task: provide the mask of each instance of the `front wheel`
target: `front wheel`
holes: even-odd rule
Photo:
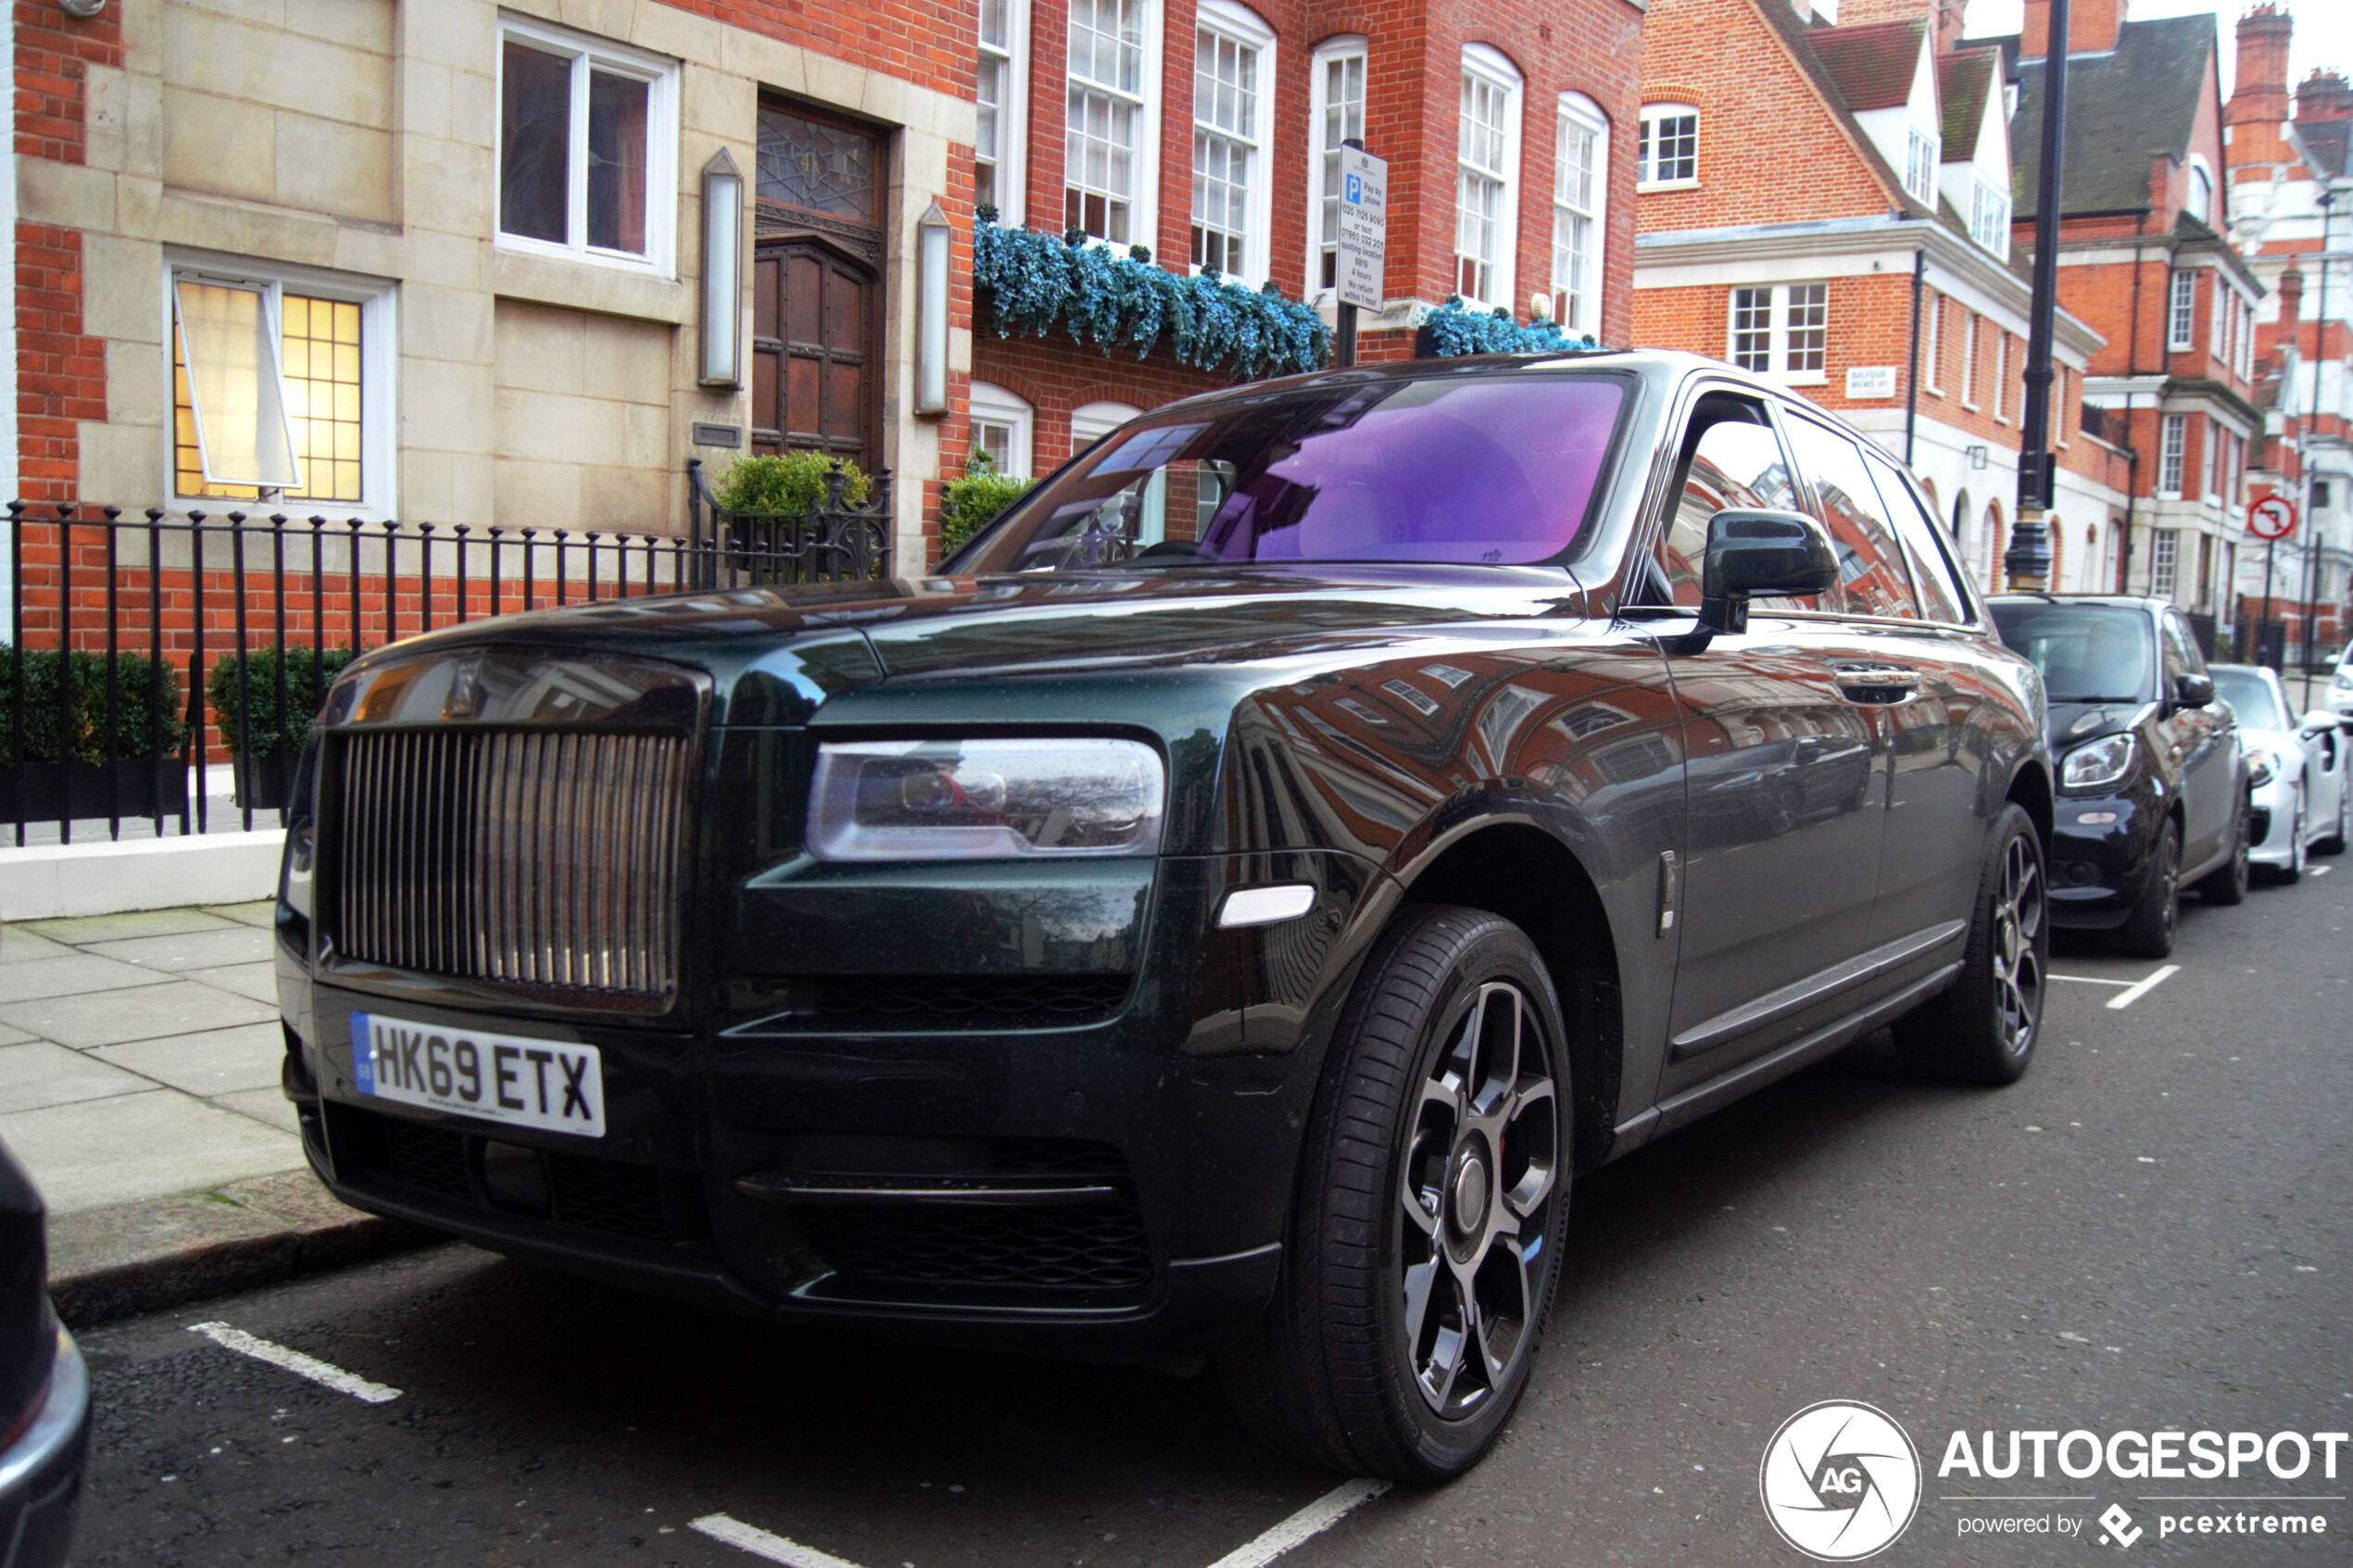
[[[1482,910],[1430,906],[1406,911],[1370,957],[1341,1018],[1307,1133],[1276,1298],[1248,1340],[1220,1360],[1221,1378],[1239,1415],[1269,1446],[1331,1469],[1412,1483],[1441,1482],[1472,1468],[1494,1444],[1524,1389],[1559,1271],[1571,1154],[1568,1062],[1561,1011],[1541,957],[1516,925]]]
[[[2161,830],[2153,858],[2148,884],[2120,930],[2120,942],[2125,953],[2137,959],[2162,959],[2171,954],[2175,939],[2179,918],[2181,856],[2181,841],[2179,825],[2169,819]]]
[[[2234,841],[2232,855],[2225,864],[2200,880],[2198,890],[2206,902],[2224,906],[2239,905],[2246,898],[2251,881],[2250,809],[2244,801],[2234,824]]]
[[[1954,985],[1895,1026],[1896,1045],[1906,1064],[1931,1075],[1990,1085],[2013,1083],[2026,1072],[2037,1041],[2045,987],[2050,933],[2042,844],[2032,819],[2013,803],[1996,819],[1958,977]]]
[[[2338,802],[2334,827],[2330,834],[2314,847],[2316,853],[2334,855],[2344,853],[2348,844],[2348,829],[2353,827],[2353,788],[2348,788],[2347,781],[2340,779]]]

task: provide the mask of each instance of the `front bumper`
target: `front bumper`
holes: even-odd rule
[[[2301,789],[2295,780],[2277,776],[2251,792],[2250,862],[2284,871],[2295,865],[2296,847],[2294,842],[2296,811]]]
[[[6,1568],[60,1568],[69,1557],[81,1500],[89,1438],[90,1405],[87,1368],[72,1336],[61,1326],[56,1333],[55,1361],[43,1408],[19,1439],[0,1457],[0,1542],[9,1543],[0,1562]]]
[[[1222,1348],[1248,1330],[1274,1287],[1295,1148],[1329,1021],[1315,1003],[1349,964],[1339,940],[1375,880],[1359,861],[1327,854],[1292,856],[1279,879],[1315,882],[1318,902],[1299,920],[1250,931],[1215,931],[1210,918],[1227,887],[1277,879],[1253,857],[1169,858],[1151,876],[1131,972],[1114,987],[1062,985],[1063,1013],[988,1022],[1026,983],[1022,972],[985,977],[978,1014],[929,1015],[908,1001],[942,995],[938,977],[876,981],[894,1013],[758,1011],[790,989],[729,976],[699,987],[709,1022],[645,1027],[433,1003],[310,980],[291,950],[280,954],[290,1053],[286,1078],[313,1169],[346,1203],[447,1231],[518,1258],[710,1306],[784,1319],[847,1320],[904,1335],[1096,1360],[1181,1359]],[[607,1135],[593,1140],[512,1128],[369,1098],[355,1087],[349,1042],[354,1011],[597,1045],[603,1060]],[[539,1185],[524,1203],[492,1162],[537,1161]],[[915,915],[893,903],[893,926]]]
[[[2051,909],[2054,924],[2065,928],[2107,930],[2121,925],[2146,890],[2154,872],[2156,831],[2163,817],[2139,790],[2130,794],[2108,796],[2061,796],[2057,803],[2050,859]]]

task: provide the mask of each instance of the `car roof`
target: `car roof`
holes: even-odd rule
[[[2015,591],[1985,596],[1989,606],[2026,603],[2088,604],[2137,608],[2155,614],[2175,607],[2168,600],[2142,596],[2088,593],[2057,593],[2035,591]]]

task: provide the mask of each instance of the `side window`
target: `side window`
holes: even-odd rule
[[[1810,477],[1820,500],[1822,516],[1838,553],[1847,610],[1850,614],[1916,619],[1919,614],[1902,550],[1858,449],[1849,438],[1799,417],[1788,420],[1800,468]]]
[[[2164,635],[2167,647],[2166,660],[2169,678],[2181,672],[2205,674],[2206,666],[2194,636],[2178,613],[2169,610],[2164,615]]]
[[[1932,621],[1965,622],[1970,619],[1968,596],[1939,537],[1940,529],[1894,464],[1865,446],[1865,460],[1910,560],[1913,578],[1923,613]]]
[[[1799,505],[1787,460],[1761,407],[1749,399],[1714,394],[1700,400],[1686,430],[1676,503],[1661,541],[1658,561],[1671,604],[1696,608],[1702,598],[1702,575],[1709,519],[1726,508],[1793,509]]]

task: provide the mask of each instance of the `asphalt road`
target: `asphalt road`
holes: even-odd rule
[[[1796,1564],[1759,1504],[1759,1457],[1783,1420],[1819,1399],[1868,1400],[1906,1427],[1928,1465],[1918,1518],[1879,1562],[2036,1563],[2108,1552],[2096,1515],[2120,1502],[2143,1532],[2127,1556],[2183,1562],[2353,1562],[2353,1451],[2294,1482],[1977,1481],[1935,1473],[1956,1429],[2342,1431],[2353,1425],[2353,860],[2230,910],[2187,905],[2174,973],[2120,1010],[2108,1004],[2158,966],[2064,948],[2040,1061],[2020,1085],[1993,1093],[1912,1083],[1872,1041],[1579,1184],[1561,1298],[1531,1391],[1504,1445],[1476,1474],[1445,1490],[1376,1497],[1280,1559],[1286,1568],[1679,1562]],[[296,1560],[348,1563],[755,1564],[761,1559],[691,1528],[715,1513],[865,1568],[1092,1564],[1205,1568],[1327,1493],[1337,1482],[1257,1450],[1225,1412],[1213,1381],[912,1349],[834,1335],[789,1334],[559,1279],[458,1246],[90,1334],[99,1425],[79,1562],[170,1565]],[[185,1325],[219,1320],[402,1392],[374,1405],[223,1348]],[[2322,1536],[2160,1537],[2166,1511],[2321,1515]],[[2009,1516],[2074,1522],[2076,1535],[1964,1536],[1964,1521]],[[2145,1495],[2329,1499],[2310,1503],[2145,1503]],[[2001,1504],[1947,1499],[2005,1491],[2081,1500]]]

